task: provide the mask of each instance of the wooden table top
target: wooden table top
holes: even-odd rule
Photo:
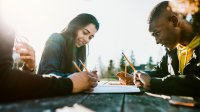
[[[200,108],[198,107],[192,108],[190,107],[176,106],[169,104],[168,100],[161,98],[150,96],[144,93],[120,93],[116,94],[112,93],[106,94],[98,94],[82,93],[78,93],[80,94],[75,94],[62,97],[47,98],[43,99],[30,100],[12,103],[6,104],[0,104],[0,112],[52,112],[56,111],[56,109],[65,107],[66,106],[72,107],[74,104],[78,104],[97,112],[200,112]]]

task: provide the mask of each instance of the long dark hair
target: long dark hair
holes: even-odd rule
[[[81,47],[77,48],[75,44],[75,40],[77,36],[77,31],[90,24],[94,24],[97,31],[99,28],[99,24],[97,20],[93,15],[85,13],[81,13],[83,14],[80,14],[73,19],[72,19],[68,25],[61,33],[61,34],[65,39],[66,41],[65,56],[66,61],[67,71],[65,72],[72,73],[76,71],[73,65],[72,64],[73,59],[74,61],[78,59],[82,60],[84,63],[86,60],[86,47],[85,45]]]

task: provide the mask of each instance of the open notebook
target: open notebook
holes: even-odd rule
[[[141,92],[140,89],[133,85],[125,85],[113,84],[108,83],[104,84],[99,84],[95,87],[93,91],[89,92],[90,93],[136,93]]]

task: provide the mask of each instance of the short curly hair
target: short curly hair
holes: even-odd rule
[[[160,17],[163,12],[166,11],[169,5],[169,1],[164,1],[160,3],[155,6],[152,10],[149,17],[148,22],[149,24],[156,19]]]

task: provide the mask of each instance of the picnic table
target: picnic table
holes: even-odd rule
[[[87,109],[89,109],[98,112],[199,112],[200,108],[198,107],[191,107],[177,106],[169,104],[168,100],[161,98],[152,96],[147,94],[143,92],[139,93],[112,93],[100,94],[82,93],[69,95],[61,97],[46,98],[42,99],[29,100],[25,101],[15,102],[4,104],[0,104],[0,112],[54,112],[59,110],[57,109],[61,109],[64,107],[71,107],[75,104],[81,105]],[[79,112],[82,112],[81,108],[79,108]],[[104,83],[106,82],[102,82],[100,83]]]

